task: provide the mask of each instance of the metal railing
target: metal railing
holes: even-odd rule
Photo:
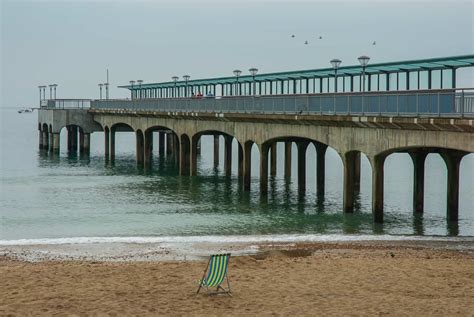
[[[238,96],[195,99],[189,98],[135,99],[84,100],[80,99],[48,100],[47,108],[60,109],[80,108],[128,110],[133,111],[194,112],[225,113],[285,114],[353,115],[374,116],[460,117],[474,117],[474,88],[464,89],[375,92],[357,93],[339,93],[292,95]]]
[[[93,100],[87,99],[51,99],[49,100],[43,100],[42,99],[40,108],[45,109],[87,109],[91,108],[91,101]]]

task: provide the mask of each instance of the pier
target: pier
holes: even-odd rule
[[[115,160],[115,133],[132,132],[136,137],[136,163],[140,168],[150,169],[154,150],[174,157],[180,176],[197,176],[197,157],[201,151],[200,138],[205,135],[214,136],[214,167],[219,164],[219,135],[224,137],[224,169],[227,176],[231,174],[233,141],[237,142],[238,176],[244,190],[251,190],[251,149],[256,146],[260,154],[260,191],[263,196],[268,192],[268,175],[275,175],[277,162],[276,148],[278,143],[284,144],[284,176],[291,177],[292,145],[296,144],[298,191],[306,191],[306,170],[315,170],[318,196],[325,196],[325,157],[328,146],[340,155],[344,167],[343,212],[354,212],[354,197],[360,189],[360,166],[361,154],[366,156],[372,168],[372,211],[374,223],[383,223],[384,187],[384,161],[392,153],[409,153],[414,165],[413,199],[413,213],[424,213],[424,170],[426,155],[437,152],[447,165],[447,217],[449,221],[457,221],[459,217],[459,167],[463,156],[474,152],[474,88],[456,88],[456,69],[474,66],[474,55],[357,66],[243,76],[226,77],[160,83],[119,86],[130,91],[130,99],[56,99],[42,100],[38,118],[39,148],[54,154],[59,152],[59,132],[66,126],[68,151],[87,155],[90,150],[90,133],[104,132],[105,157],[109,161]],[[309,146],[314,146],[317,154],[316,166],[306,166],[306,153]],[[158,149],[153,148],[153,137],[158,137]],[[201,98],[194,97],[199,92],[205,95]]]

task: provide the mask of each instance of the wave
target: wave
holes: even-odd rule
[[[426,236],[394,235],[341,235],[337,234],[331,235],[301,234],[283,234],[281,235],[259,235],[245,236],[241,235],[227,236],[220,236],[216,235],[210,236],[168,236],[158,237],[154,236],[142,237],[138,236],[124,237],[80,237],[58,238],[27,239],[7,240],[0,240],[0,246],[17,246],[40,245],[98,244],[111,244],[115,243],[136,244],[145,244],[168,243],[176,244],[209,243],[285,243],[312,242],[336,242],[371,241],[408,241],[412,240],[421,241],[467,241],[474,242],[474,237],[460,237]]]

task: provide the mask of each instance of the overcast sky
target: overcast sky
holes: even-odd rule
[[[128,97],[127,91],[115,87],[141,78],[146,82],[170,81],[171,76],[189,74],[193,79],[231,75],[234,68],[246,69],[257,66],[259,73],[328,67],[330,58],[340,58],[344,65],[358,64],[357,57],[362,54],[370,55],[372,63],[457,55],[474,54],[473,28],[474,1],[337,1],[222,1],[80,1],[16,1],[1,0],[1,77],[0,106],[38,106],[38,85],[58,83],[58,98],[97,98],[99,93],[97,84],[106,80],[106,68],[110,69],[111,98]],[[458,86],[474,87],[474,71],[459,71]]]

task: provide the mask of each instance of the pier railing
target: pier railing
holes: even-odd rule
[[[179,112],[251,113],[264,113],[342,115],[387,116],[417,116],[474,117],[474,89],[450,89],[448,90],[438,90],[352,93],[288,95],[242,96],[228,97],[196,98],[128,99],[89,100],[90,108],[95,109],[139,110],[152,111]],[[48,109],[54,101],[54,108],[63,109],[67,107],[88,108],[86,100],[53,100],[48,102]]]
[[[87,99],[53,99],[49,100],[43,100],[42,99],[40,108],[53,109],[89,109],[91,106],[91,101],[93,100]]]

